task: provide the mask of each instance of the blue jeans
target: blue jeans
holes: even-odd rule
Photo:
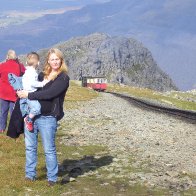
[[[12,73],[8,73],[8,79],[10,84],[14,89],[15,90],[19,90],[23,89],[22,81],[22,77],[19,77]]]
[[[41,106],[38,100],[30,100],[25,98],[21,98],[20,101],[20,109],[23,117],[24,116],[28,114],[33,114],[35,116],[40,114],[41,110]]]
[[[10,101],[6,100],[0,99],[0,130],[5,130],[7,125],[7,124],[8,110],[10,114],[10,116],[11,116],[14,106],[15,102]]]
[[[30,178],[31,179],[35,179],[36,177],[37,156],[38,135],[38,132],[40,132],[42,142],[44,150],[46,161],[47,177],[48,181],[50,181],[57,182],[58,168],[57,156],[56,152],[55,139],[57,127],[57,121],[55,117],[49,116],[39,116],[35,118],[34,124],[34,128],[33,132],[31,132],[25,129],[24,134],[25,132],[25,137],[26,157],[26,167],[25,169],[26,173],[26,177]]]
[[[40,114],[41,107],[40,103],[36,100],[31,100],[23,98],[24,99],[20,99],[20,107],[22,114],[22,116],[25,116],[27,114],[34,114],[34,116],[35,116]],[[14,74],[10,73],[9,72],[8,77],[10,85],[15,89],[13,90],[19,90],[23,89],[22,81],[22,77],[19,77]]]

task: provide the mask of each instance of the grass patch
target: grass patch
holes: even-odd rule
[[[140,88],[116,84],[109,84],[108,87],[107,91],[109,92],[113,92],[124,93],[128,94],[132,96],[141,98],[145,99],[154,100],[161,103],[174,106],[180,109],[196,111],[196,102],[192,100],[196,100],[196,96],[189,93],[176,92],[166,93],[162,93],[145,88]]]
[[[70,81],[70,86],[67,92],[65,99],[65,101],[64,105],[65,109],[71,109],[78,108],[82,101],[88,101],[92,99],[97,98],[99,95],[99,93],[93,90],[88,88],[82,87],[79,81]]]
[[[113,157],[109,155],[109,153],[106,147],[97,145],[85,146],[69,146],[60,144],[63,134],[61,131],[57,133],[57,147],[58,159],[60,164],[60,168],[66,168],[59,173],[59,180],[63,179],[67,175],[70,168],[79,166],[83,168],[83,171],[81,175],[77,176],[76,180],[63,185],[59,183],[51,188],[47,188],[46,178],[45,161],[42,147],[39,138],[38,158],[37,177],[37,181],[33,182],[26,182],[24,179],[25,157],[24,148],[25,150],[23,135],[16,141],[7,137],[3,133],[1,136],[0,141],[1,151],[0,181],[1,185],[0,191],[0,195],[4,196],[11,195],[60,195],[64,193],[69,193],[69,195],[89,195],[93,194],[98,196],[102,195],[106,195],[110,196],[119,194],[127,196],[144,195],[144,196],[153,195],[170,195],[168,190],[152,188],[148,188],[147,186],[139,184],[130,185],[129,183],[130,179],[122,177],[119,178],[118,168],[111,171],[106,171],[105,168],[113,164]],[[126,172],[137,172],[137,168],[135,171],[131,166],[124,168]],[[185,195],[189,193],[195,193],[193,189],[182,193]],[[116,174],[111,178],[106,178],[111,173]],[[133,160],[130,160],[130,165],[131,163]]]
[[[34,182],[27,182],[24,180],[25,172],[25,153],[24,138],[22,134],[17,140],[7,137],[5,133],[0,135],[0,157],[1,161],[0,168],[0,181],[1,185],[0,190],[0,195],[5,196],[9,195],[10,196],[26,195],[30,196],[39,195],[83,195],[108,196],[119,195],[132,196],[165,195],[169,195],[169,190],[151,189],[144,185],[136,184],[130,185],[129,179],[122,177],[118,178],[118,167],[113,166],[114,160],[105,146],[97,145],[82,146],[76,145],[67,145],[62,142],[63,137],[70,137],[69,132],[73,127],[72,123],[68,124],[60,124],[57,133],[56,144],[60,171],[59,174],[59,181],[63,179],[67,176],[72,168],[80,166],[82,169],[82,173],[76,177],[76,181],[70,182],[66,184],[58,184],[51,188],[47,188],[46,178],[45,159],[40,137],[38,140],[38,153],[37,180]],[[66,97],[65,108],[68,109],[72,109],[79,107],[81,102],[96,98],[99,94],[96,92],[86,88],[80,87],[76,82],[72,81]],[[133,168],[132,165],[133,160],[131,158],[126,167],[122,168],[123,172],[128,172],[132,173],[139,172],[149,172],[141,164],[141,168]],[[190,190],[182,193],[185,195],[189,195],[196,192],[194,190]],[[106,178],[111,174],[116,174],[111,178]],[[74,125],[80,122],[73,121]],[[89,123],[95,123],[92,119]],[[112,170],[107,171],[108,168]]]
[[[19,139],[16,140],[9,138],[4,134],[2,134],[0,140],[0,145],[2,150],[0,152],[1,163],[0,168],[0,180],[1,186],[0,191],[0,195],[50,195],[59,195],[65,192],[77,182],[69,185],[65,185],[57,184],[54,188],[48,189],[46,181],[46,174],[44,154],[42,146],[39,137],[38,149],[38,153],[37,180],[34,182],[26,182],[24,179],[25,173],[25,153],[24,138],[22,134]],[[83,163],[86,173],[93,171],[98,168],[111,163],[112,161],[112,157],[108,155],[107,149],[102,146],[67,146],[60,143],[63,133],[59,132],[61,133],[57,133],[57,151],[60,167],[65,166],[71,166]],[[67,174],[67,171],[59,173],[59,181]],[[92,160],[90,163],[93,165],[89,165],[88,159]],[[81,191],[84,187],[79,184],[81,187]],[[98,156],[98,158],[95,157]]]

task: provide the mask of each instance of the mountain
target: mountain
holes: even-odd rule
[[[142,42],[152,53],[154,57],[162,69],[171,76],[178,87],[182,90],[196,88],[196,67],[195,69],[196,60],[195,56],[196,50],[196,28],[195,24],[196,14],[196,0],[171,0],[161,0],[157,1],[151,0],[143,0],[139,1],[135,0],[111,0],[110,2],[94,5],[88,5],[80,10],[67,12],[63,14],[55,15],[48,15],[20,26],[12,26],[12,27],[0,30],[0,51],[6,51],[10,48],[14,48],[19,53],[25,53],[29,51],[51,46],[60,41],[64,41],[70,39],[71,37],[82,36],[97,32],[102,32],[111,35],[120,35],[134,38]]]
[[[63,53],[67,63],[69,67],[69,74],[72,79],[80,79],[82,73],[83,76],[105,76],[110,83],[121,83],[125,84],[139,87],[143,87],[153,89],[159,91],[164,91],[177,90],[177,88],[167,74],[166,74],[159,68],[154,60],[150,51],[146,48],[139,42],[137,40],[120,36],[110,36],[105,34],[95,33],[90,35],[71,39],[53,46],[59,48]],[[41,64],[44,65],[44,59],[48,50],[49,49],[43,49],[38,51],[41,57]],[[25,63],[25,56],[20,57]],[[39,69],[42,70],[42,67]]]

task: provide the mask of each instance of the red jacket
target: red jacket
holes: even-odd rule
[[[12,73],[19,77],[20,73],[20,67],[18,66],[21,66],[21,72],[23,73],[25,72],[25,68],[23,64],[19,64],[16,60],[8,60],[5,62],[0,64],[0,99],[2,99],[15,102],[17,98],[16,92],[14,90],[10,84],[8,80],[8,73]]]

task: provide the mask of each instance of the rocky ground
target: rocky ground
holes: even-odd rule
[[[102,167],[107,174],[106,178],[111,179],[114,177],[127,179],[131,186],[139,182],[149,187],[168,188],[175,196],[181,191],[190,189],[195,190],[196,186],[196,124],[188,122],[163,114],[145,110],[132,105],[127,101],[106,93],[102,93],[98,98],[87,102],[83,102],[78,109],[66,110],[64,119],[61,122],[66,125],[67,136],[62,138],[62,142],[67,145],[88,145],[95,144],[107,146],[110,154],[113,158],[112,162]],[[96,173],[96,170],[92,172]]]

